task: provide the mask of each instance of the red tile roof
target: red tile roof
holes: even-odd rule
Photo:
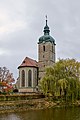
[[[37,61],[32,59],[28,57],[27,57],[23,60],[22,64],[17,68],[24,67],[38,67],[38,62]]]

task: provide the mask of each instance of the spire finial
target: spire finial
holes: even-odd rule
[[[46,27],[47,25],[47,15],[45,16],[46,18]]]
[[[48,25],[47,24],[47,15],[45,16],[46,20],[46,26],[44,28],[44,35],[49,35],[50,30],[49,29]]]

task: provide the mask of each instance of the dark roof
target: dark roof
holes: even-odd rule
[[[55,44],[55,40],[53,39],[54,38],[49,35],[44,35],[39,38],[39,43],[42,43],[43,41],[46,42],[50,42],[54,44]]]
[[[23,60],[22,64],[17,68],[26,67],[38,67],[38,62],[37,61],[32,59],[28,57],[27,57]]]
[[[48,26],[47,23],[47,18],[46,20],[46,26],[44,28],[44,32],[43,30],[44,34],[44,35],[39,38],[39,40],[38,44],[44,42],[50,42],[54,44],[55,45],[56,45],[55,42],[54,38],[49,35],[50,31]]]

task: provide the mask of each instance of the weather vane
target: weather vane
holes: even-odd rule
[[[45,16],[46,18],[47,21],[47,15]]]

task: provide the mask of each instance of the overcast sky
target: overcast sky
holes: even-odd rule
[[[52,38],[55,38],[56,44],[56,60],[59,58],[74,58],[79,61],[80,61],[80,0],[0,0],[0,66],[6,66],[13,74],[16,79],[18,76],[18,72],[17,68],[21,63],[26,56],[27,56],[36,60],[38,59],[37,54],[37,44],[39,37],[43,35],[43,29],[45,25],[45,16],[47,13],[48,19],[48,25],[50,28],[50,35],[54,37]]]

